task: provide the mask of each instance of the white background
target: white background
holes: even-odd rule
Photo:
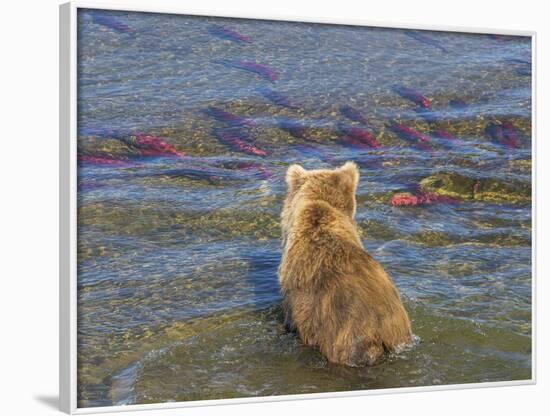
[[[58,4],[57,0],[29,0],[2,2],[0,32],[0,103],[2,116],[0,120],[0,283],[0,318],[0,413],[7,415],[39,415],[57,414],[58,330],[58,230]],[[150,0],[140,2],[146,6],[159,5],[185,7],[189,10],[215,13],[254,13],[323,20],[357,19],[381,23],[428,24],[538,31],[538,159],[539,163],[538,226],[538,382],[536,386],[506,387],[471,390],[414,393],[346,398],[242,405],[159,411],[163,415],[231,415],[330,414],[345,412],[421,415],[505,415],[548,414],[550,390],[548,363],[548,287],[545,281],[549,255],[541,255],[549,250],[545,214],[548,207],[548,197],[540,192],[548,178],[548,96],[548,47],[550,27],[544,1],[416,0],[346,1],[249,0],[215,0],[169,1]],[[144,416],[154,412],[131,413]]]

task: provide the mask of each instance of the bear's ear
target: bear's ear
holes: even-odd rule
[[[356,164],[353,162],[348,161],[344,165],[339,168],[340,171],[349,182],[351,185],[353,191],[355,191],[357,187],[359,179],[359,170]]]
[[[286,175],[286,182],[289,188],[292,189],[296,188],[300,186],[304,183],[306,172],[306,170],[299,165],[293,163],[288,169]]]

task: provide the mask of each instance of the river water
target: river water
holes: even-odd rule
[[[531,45],[530,38],[172,15],[80,10],[78,37],[78,407],[230,398],[531,379],[531,278],[532,256],[531,165]],[[401,293],[418,340],[414,347],[368,368],[349,368],[328,364],[318,352],[303,345],[282,325],[277,270],[281,254],[279,217],[285,192],[284,175],[289,164],[299,163],[308,168],[337,166],[348,160],[357,161],[361,170],[356,218],[365,247],[390,273]],[[350,126],[370,132],[380,147],[358,146],[343,139]],[[418,141],[389,127],[393,121],[427,135]],[[405,86],[428,98],[430,109],[424,111],[413,93],[403,93]],[[396,202],[395,194],[417,201],[408,206]],[[343,107],[350,106],[365,118],[360,120]],[[244,152],[243,143],[264,153]],[[237,116],[220,116],[219,109]]]

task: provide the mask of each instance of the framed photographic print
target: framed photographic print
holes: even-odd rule
[[[61,166],[60,199],[60,381],[62,410],[73,413],[173,407],[423,390],[534,383],[533,305],[534,293],[534,33],[428,27],[383,27],[365,22],[318,22],[270,20],[268,16],[210,16],[186,14],[179,10],[119,9],[74,2],[60,6]]]

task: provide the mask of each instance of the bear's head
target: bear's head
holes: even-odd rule
[[[357,165],[352,162],[346,162],[343,166],[333,169],[306,170],[297,164],[289,166],[286,174],[287,192],[284,204],[282,216],[283,240],[292,225],[295,212],[301,204],[314,201],[322,201],[334,208],[344,213],[353,219],[356,208],[356,201],[355,194],[359,179],[359,171]]]

